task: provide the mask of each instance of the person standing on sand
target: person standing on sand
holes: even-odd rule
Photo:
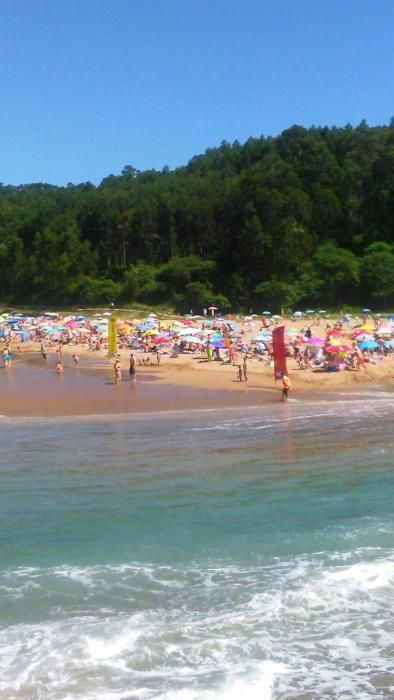
[[[290,380],[288,376],[285,372],[281,372],[282,386],[282,392],[281,401],[284,402],[288,401],[288,394],[291,389],[292,389]]]
[[[247,361],[246,354],[244,354],[242,367],[243,377],[245,382],[249,381],[248,380],[247,365]]]
[[[9,346],[7,345],[4,350],[3,353],[4,367],[10,367],[11,365],[12,356],[11,351]]]
[[[114,364],[115,379],[115,383],[117,384],[120,383],[121,379],[121,366],[120,359],[117,357]]]
[[[131,380],[135,382],[136,380],[136,365],[135,358],[133,353],[130,354],[129,372]]]

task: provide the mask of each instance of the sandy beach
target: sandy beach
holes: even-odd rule
[[[122,381],[117,385],[114,380],[113,358],[108,358],[106,350],[92,352],[85,348],[77,348],[80,361],[76,366],[71,358],[76,349],[72,346],[63,346],[64,373],[60,376],[56,374],[56,352],[49,352],[47,361],[42,360],[38,344],[26,344],[15,356],[11,368],[0,368],[0,414],[6,416],[50,416],[85,415],[216,408],[253,406],[280,400],[280,382],[274,382],[273,368],[267,365],[265,360],[253,359],[248,361],[248,382],[239,382],[235,367],[214,361],[210,362],[198,355],[181,355],[174,359],[163,353],[159,367],[152,356],[150,366],[137,365],[137,382],[131,382],[128,371],[129,350],[124,349],[119,352],[122,369]],[[332,373],[320,370],[300,370],[293,358],[287,361],[293,387],[292,400],[320,398],[324,395],[333,400],[338,392],[352,392],[368,385],[388,385],[394,381],[394,355],[374,363],[368,363],[358,371],[343,371]],[[136,354],[137,362],[142,355]]]

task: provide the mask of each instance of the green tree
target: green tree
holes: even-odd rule
[[[368,246],[361,261],[361,279],[365,302],[368,302],[372,298],[384,306],[388,306],[394,304],[394,246],[382,242],[378,242]]]
[[[333,305],[340,305],[348,301],[355,300],[357,291],[359,284],[359,260],[351,251],[339,247],[332,241],[328,241],[318,246],[313,257],[317,272],[319,276],[323,281],[323,285],[322,290],[324,298]]]

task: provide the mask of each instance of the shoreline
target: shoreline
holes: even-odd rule
[[[64,374],[59,376],[55,372],[56,352],[51,353],[48,361],[43,361],[37,348],[29,347],[16,354],[12,368],[0,370],[0,414],[5,417],[34,418],[148,414],[197,410],[240,409],[278,404],[281,391],[280,381],[275,384],[272,368],[257,360],[249,361],[248,382],[238,382],[235,367],[190,356],[172,359],[163,354],[160,367],[153,363],[149,366],[137,365],[137,381],[131,383],[128,372],[129,350],[121,350],[122,380],[118,385],[114,383],[113,361],[104,350],[91,352],[87,349],[63,346]],[[369,386],[390,386],[394,378],[394,357],[358,371],[345,371],[334,373],[299,370],[291,359],[288,364],[294,391],[291,395],[290,405],[294,399],[312,402],[321,400],[336,401],[340,392],[342,400],[351,399],[355,390],[364,390]],[[75,366],[71,357],[77,351],[81,361]]]

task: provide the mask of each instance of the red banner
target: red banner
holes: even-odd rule
[[[275,381],[281,378],[283,372],[287,375],[286,350],[285,346],[284,337],[285,326],[279,326],[272,331],[273,344],[273,348],[274,370]]]

